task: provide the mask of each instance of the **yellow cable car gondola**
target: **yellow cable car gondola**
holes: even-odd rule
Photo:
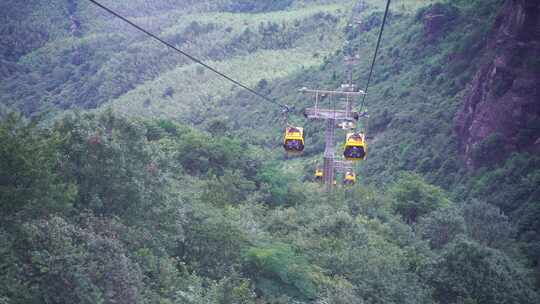
[[[346,185],[351,185],[355,184],[356,180],[356,174],[353,172],[347,171],[349,172],[346,172],[343,180],[343,184]]]
[[[318,181],[322,181],[323,179],[323,171],[321,169],[317,168],[315,171],[315,180]]]
[[[297,127],[288,126],[285,131],[285,135],[284,142],[283,146],[286,151],[290,153],[301,153],[304,149],[304,133],[303,128]]]
[[[355,133],[347,133],[346,140],[344,152],[344,157],[348,160],[353,160],[353,161],[366,159],[367,151],[367,144],[365,140],[365,135],[362,133],[353,132]]]

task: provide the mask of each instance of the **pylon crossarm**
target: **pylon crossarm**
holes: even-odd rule
[[[355,111],[339,110],[326,109],[318,108],[305,108],[304,114],[307,118],[312,119],[334,119],[338,121],[343,121],[341,120],[350,121],[355,121],[359,118],[359,113]]]
[[[360,96],[365,95],[365,91],[359,90],[358,92],[342,91],[322,90],[317,90],[305,88],[301,88],[300,90],[299,88],[299,92],[304,93],[314,93],[330,95],[334,95],[351,96]]]

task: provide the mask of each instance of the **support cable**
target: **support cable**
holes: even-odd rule
[[[380,45],[381,40],[388,13],[391,0],[387,0],[387,2],[385,10],[383,19],[377,41],[375,52],[373,57],[366,87],[364,91],[365,95],[363,95],[362,103],[361,104],[360,111],[358,112],[362,113],[365,104],[365,100],[367,95],[373,71],[377,56]]]
[[[111,14],[120,19],[131,26],[147,35],[170,48],[209,70],[240,87],[261,98],[266,101],[274,104],[280,107],[285,111],[288,112],[291,110],[289,106],[280,103],[266,96],[261,94],[229,76],[212,67],[193,56],[187,53],[176,47],[170,43],[160,38],[156,35],[148,31],[124,17],[118,13],[98,2],[94,0],[87,0],[95,5],[106,11]]]

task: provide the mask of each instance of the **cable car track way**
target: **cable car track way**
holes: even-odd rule
[[[266,96],[261,94],[229,76],[212,67],[195,57],[178,48],[172,44],[160,38],[156,35],[141,27],[113,10],[94,0],[87,0],[97,6],[123,21],[136,29],[161,43],[188,58],[198,64],[227,80],[244,89],[268,102],[272,103],[282,108],[284,111],[289,112],[291,107],[280,103]]]
[[[301,154],[304,149],[304,133],[303,128],[295,126],[289,125],[287,118],[292,108],[260,93],[189,54],[140,26],[131,21],[125,17],[95,0],[88,0],[93,4],[119,19],[153,39],[175,51],[230,82],[266,101],[280,107],[283,111],[286,117],[286,125],[283,146],[287,153],[294,154]],[[347,99],[347,109],[341,112],[347,113],[345,121],[353,114],[349,97],[357,94],[363,95],[359,110],[354,117],[357,121],[360,114],[368,120],[367,114],[363,116],[366,97],[371,81],[378,52],[381,44],[382,36],[389,11],[391,0],[387,0],[383,18],[370,68],[365,90],[356,92],[352,83],[352,69],[349,67],[349,83],[347,88],[340,92],[334,91],[329,91],[332,99],[334,93],[345,95]],[[347,134],[343,156],[348,161],[354,161],[366,159],[367,151],[367,130],[359,133],[356,131]],[[319,169],[316,170],[316,177],[324,179],[326,184],[334,178],[334,146],[329,150],[328,145],[334,142],[332,134],[331,139],[331,143],[327,142],[325,151],[325,167],[324,171],[319,173]],[[344,178],[344,184],[354,184],[356,181],[356,174],[350,170],[346,170]],[[336,118],[335,99],[332,112],[333,116],[329,122],[335,127]],[[319,111],[316,105],[314,115],[317,116]],[[327,159],[331,159],[332,163],[330,170]],[[317,94],[323,90],[311,90]],[[332,157],[326,155],[331,149]],[[305,88],[300,91],[308,92]],[[333,128],[331,132],[333,135]]]
[[[378,37],[374,54],[371,65],[367,83],[364,91],[366,95],[364,95],[361,103],[360,109],[359,113],[360,112],[361,114],[365,104],[365,100],[367,95],[375,64],[382,37],[389,10],[391,0],[387,0],[386,6],[384,14],[383,19]]]

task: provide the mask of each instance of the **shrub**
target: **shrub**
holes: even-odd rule
[[[273,243],[273,244],[250,248],[245,255],[248,272],[254,274],[257,282],[257,287],[262,289],[263,291],[272,293],[272,284],[285,285],[292,288],[291,293],[296,293],[303,298],[310,299],[314,298],[317,293],[317,289],[313,277],[313,270],[304,257],[295,253],[291,246],[283,243]]]
[[[416,222],[417,218],[439,208],[449,206],[451,202],[441,188],[428,184],[419,176],[411,173],[402,173],[396,183],[389,189],[389,193],[394,203],[394,207],[395,211],[402,215],[405,221],[410,224]]]

